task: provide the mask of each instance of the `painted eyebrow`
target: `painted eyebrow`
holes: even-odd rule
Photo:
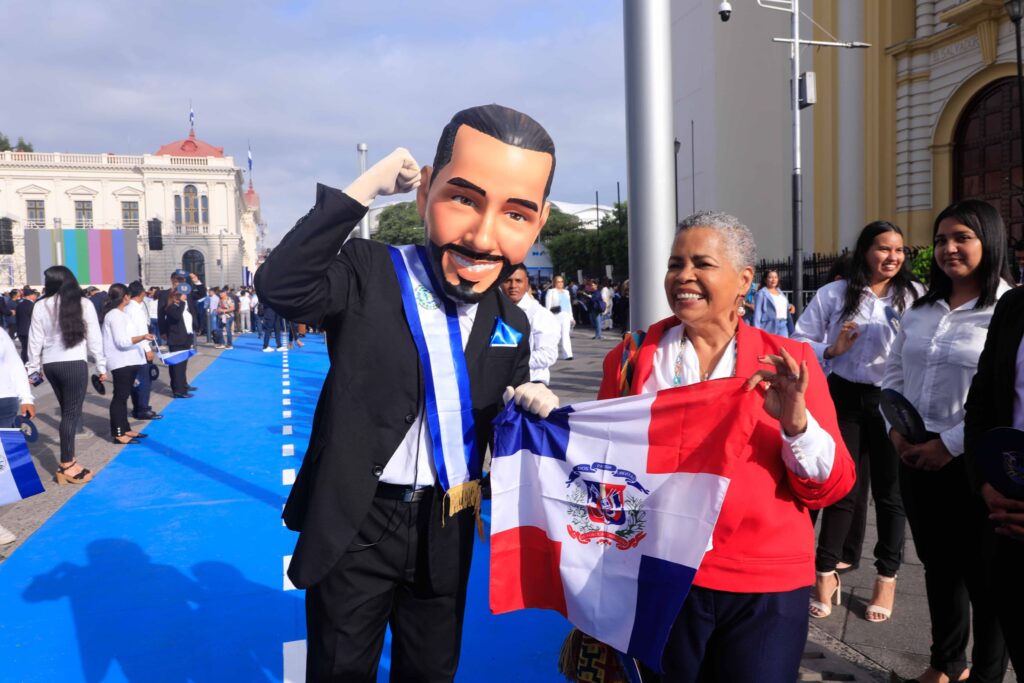
[[[535,212],[538,211],[538,207],[536,203],[530,200],[518,198],[509,198],[507,201],[508,203],[517,204],[529,209]]]
[[[482,196],[486,196],[486,192],[484,189],[465,179],[460,177],[453,177],[447,181],[449,185],[453,185],[477,192]]]

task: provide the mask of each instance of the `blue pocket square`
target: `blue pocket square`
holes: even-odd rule
[[[498,317],[495,322],[495,327],[490,340],[490,347],[516,347],[524,335]]]

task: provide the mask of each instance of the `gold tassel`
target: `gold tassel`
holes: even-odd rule
[[[480,517],[481,495],[480,480],[473,480],[451,487],[445,494],[442,509],[442,526],[444,526],[446,517],[452,516],[470,507],[474,508],[478,523],[478,529],[482,531],[482,521]]]

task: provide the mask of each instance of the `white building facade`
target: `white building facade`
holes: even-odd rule
[[[140,272],[145,285],[167,286],[171,272],[180,267],[196,273],[209,285],[242,285],[247,271],[255,273],[259,242],[265,230],[260,218],[259,199],[251,184],[245,188],[241,169],[221,149],[197,139],[193,129],[187,138],[162,146],[154,155],[0,152],[0,218],[11,219],[15,254],[0,256],[0,286],[41,285],[28,281],[25,269],[24,230],[35,228],[139,230]],[[150,243],[148,220],[159,220],[162,245]]]

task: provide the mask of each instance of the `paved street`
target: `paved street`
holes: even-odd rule
[[[57,464],[56,402],[46,384],[36,392],[41,437],[31,450],[48,492],[0,510],[0,522],[18,534],[20,540],[0,553],[0,599],[6,607],[0,626],[0,660],[47,667],[67,680],[152,680],[133,675],[135,661],[167,643],[186,623],[192,632],[219,640],[221,630],[238,621],[267,626],[252,632],[256,645],[238,636],[228,644],[249,669],[214,666],[201,649],[190,667],[169,668],[165,680],[205,680],[212,674],[235,676],[234,680],[277,680],[295,678],[302,651],[301,592],[293,592],[281,574],[294,537],[275,521],[309,435],[309,422],[327,361],[320,338],[288,354],[261,354],[252,335],[241,338],[234,351],[220,352],[206,346],[190,363],[190,375],[200,390],[194,399],[169,404],[165,367],[155,388],[153,405],[168,418],[146,426],[152,436],[145,445],[118,447],[107,440],[107,399],[90,392],[84,423],[88,434],[78,439],[78,458],[100,474],[86,487],[57,487],[51,480]],[[873,625],[862,619],[874,576],[867,555],[860,569],[843,576],[842,605],[827,619],[812,622],[803,680],[889,680],[889,671],[911,677],[927,666],[929,632],[921,566],[909,541],[892,621]],[[559,615],[534,611],[492,618],[486,608],[486,544],[477,544],[460,680],[559,680],[554,664],[566,627]],[[583,327],[573,335],[575,360],[555,365],[552,386],[564,404],[594,399],[599,382],[601,360],[617,341],[617,334],[595,341]],[[168,579],[179,587],[174,616],[146,615],[154,640],[133,636],[121,650],[105,642],[106,637],[128,638],[119,610],[137,617],[168,599],[123,583]],[[529,665],[513,672],[514,653],[479,655],[498,635],[519,639],[528,631]],[[43,591],[40,583],[57,569],[83,584],[81,592]],[[230,610],[226,598],[202,599],[211,590],[235,596]],[[872,523],[865,546],[870,551],[875,539]],[[8,680],[52,680],[45,677],[4,677]],[[205,614],[202,627],[185,619]],[[107,635],[88,637],[85,626]],[[203,675],[202,661],[213,667]]]

